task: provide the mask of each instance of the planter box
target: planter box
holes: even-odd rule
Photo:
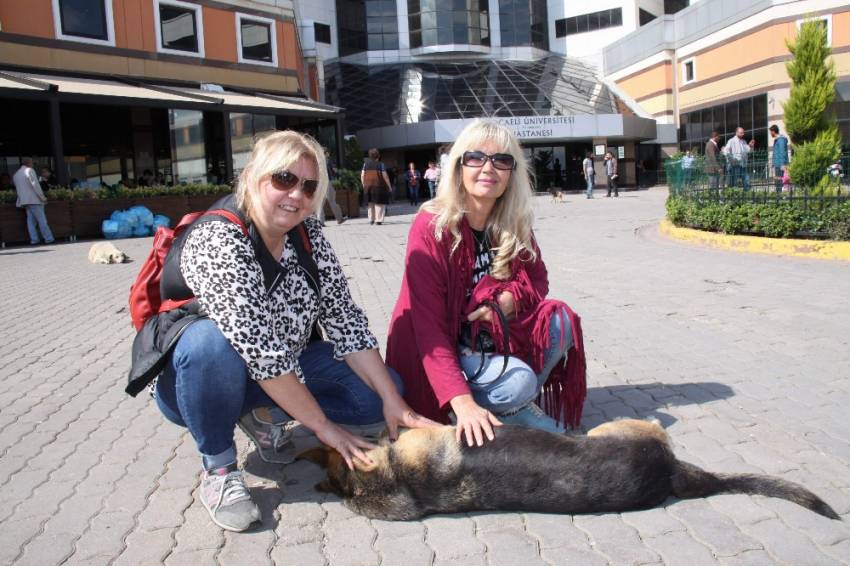
[[[29,242],[29,239],[26,224],[26,211],[22,208],[17,208],[14,203],[4,203],[0,205],[0,242],[4,245],[11,243]]]
[[[360,192],[353,190],[347,190],[346,192],[347,206],[342,208],[347,211],[347,215],[351,218],[358,218],[360,215]]]
[[[25,243],[29,242],[25,209],[16,207],[13,203],[5,203],[0,205],[0,240],[3,245],[14,243]],[[48,224],[55,239],[68,238],[73,235],[70,206],[70,201],[49,201],[45,207],[45,213]]]
[[[71,201],[49,201],[45,207],[46,217],[51,231],[56,239],[74,237],[71,208]]]

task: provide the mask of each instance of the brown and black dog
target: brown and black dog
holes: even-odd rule
[[[431,514],[487,510],[510,510],[575,514],[580,513],[615,512],[651,508],[671,496],[687,499],[722,493],[747,493],[786,499],[827,517],[841,520],[831,507],[803,486],[777,478],[752,474],[714,474],[676,459],[665,431],[654,421],[620,420],[597,426],[585,436],[566,436],[507,424],[496,429],[496,438],[482,447],[470,447],[456,440],[454,427],[405,430],[393,444],[384,438],[379,447],[368,452],[373,465],[358,462],[351,472],[338,452],[322,446],[298,455],[327,469],[327,478],[316,485],[316,489],[339,495],[353,511],[375,519],[412,520]]]

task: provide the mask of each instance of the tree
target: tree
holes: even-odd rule
[[[826,29],[821,20],[808,20],[801,25],[795,40],[786,44],[793,57],[786,65],[792,84],[789,100],[784,104],[786,129],[795,147],[795,155],[790,167],[790,174],[795,185],[815,186],[826,173],[826,168],[840,157],[841,138],[835,119],[827,114],[827,109],[834,99],[837,79],[833,61],[827,60],[831,51],[827,43]]]

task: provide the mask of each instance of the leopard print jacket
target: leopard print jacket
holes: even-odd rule
[[[303,383],[303,375],[297,359],[308,343],[314,323],[318,320],[327,338],[334,346],[334,354],[337,359],[352,353],[377,348],[377,340],[369,330],[366,316],[353,300],[345,277],[336,255],[316,219],[311,217],[304,220],[319,273],[320,301],[308,280],[308,276],[298,263],[296,252],[291,241],[287,241],[281,262],[285,269],[284,281],[268,296],[264,286],[262,272],[250,242],[237,225],[227,222],[208,222],[195,227],[187,239],[181,258],[181,270],[187,284],[206,312],[246,363],[249,376],[255,380],[263,380],[294,372]]]

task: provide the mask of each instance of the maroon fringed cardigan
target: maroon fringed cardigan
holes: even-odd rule
[[[432,223],[433,214],[421,211],[415,218],[409,233],[402,287],[391,319],[387,348],[387,364],[401,375],[405,388],[404,397],[412,408],[426,417],[448,423],[448,402],[456,396],[471,393],[459,366],[457,338],[466,315],[486,300],[495,300],[502,291],[512,292],[516,303],[516,317],[509,322],[510,354],[527,362],[538,373],[543,367],[545,350],[549,342],[549,322],[560,307],[567,313],[575,344],[568,352],[566,364],[558,363],[549,376],[542,393],[542,407],[551,416],[576,428],[580,422],[586,391],[586,364],[579,316],[561,301],[545,299],[548,289],[548,276],[538,249],[536,261],[514,260],[512,267],[512,278],[503,282],[486,275],[474,289],[471,299],[467,302],[467,292],[471,283],[475,243],[465,217],[460,226],[462,240],[456,252],[450,255],[453,238],[447,230],[440,242],[436,240]],[[494,317],[494,324],[489,328],[497,345],[502,345],[499,317]],[[479,324],[474,324],[473,335],[478,331]]]

